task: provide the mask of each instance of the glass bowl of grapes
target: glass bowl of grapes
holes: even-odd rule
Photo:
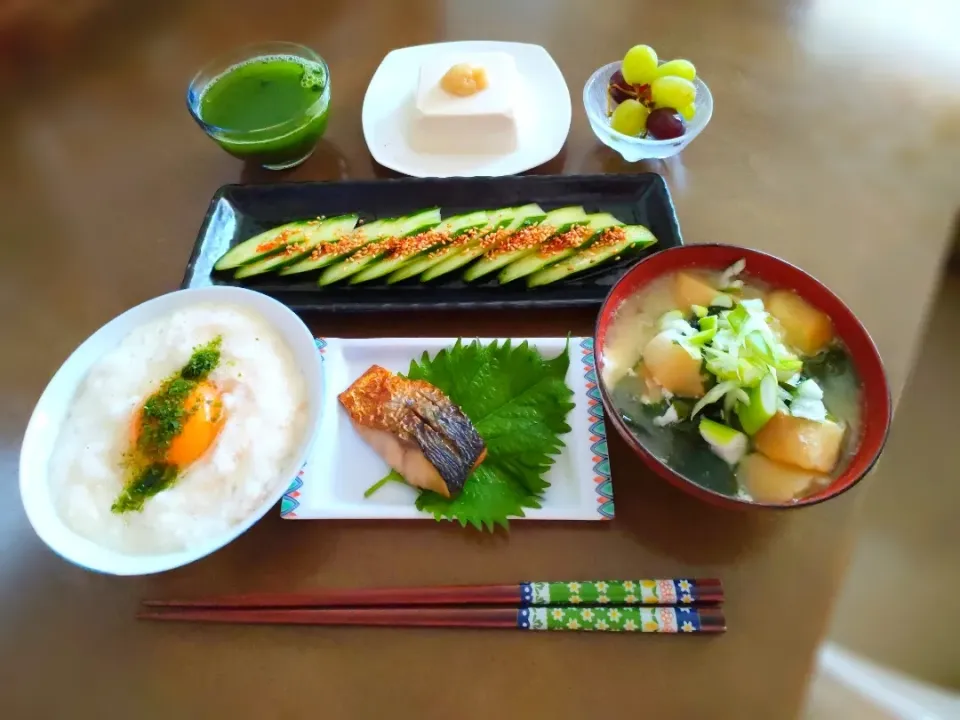
[[[620,154],[627,162],[667,158],[679,153],[706,127],[712,115],[713,99],[708,87],[698,76],[695,66],[686,59],[661,60],[650,46],[638,45],[631,48],[621,61],[610,63],[598,69],[584,86],[583,101],[592,130],[599,140]]]

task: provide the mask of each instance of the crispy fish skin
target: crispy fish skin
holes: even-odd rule
[[[356,430],[409,484],[434,491],[448,498],[454,497],[461,491],[466,480],[487,455],[485,445],[469,418],[439,389],[427,382],[400,377],[375,364],[338,396]]]

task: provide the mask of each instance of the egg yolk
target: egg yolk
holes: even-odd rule
[[[183,468],[193,463],[207,451],[216,439],[225,420],[221,393],[213,382],[203,381],[187,396],[183,406],[186,411],[186,417],[179,432],[173,437],[163,459],[168,463]],[[134,425],[134,443],[138,440],[141,430],[141,415],[138,411]]]

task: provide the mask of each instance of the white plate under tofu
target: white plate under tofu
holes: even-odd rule
[[[456,339],[431,338],[351,339],[324,338],[317,341],[322,353],[326,388],[322,418],[313,452],[282,501],[281,515],[288,519],[433,519],[415,507],[417,489],[397,483],[388,483],[369,498],[362,497],[365,491],[389,472],[388,464],[356,433],[336,397],[375,363],[393,372],[408,372],[411,361],[426,352],[433,356],[442,349],[454,346]],[[551,484],[544,496],[541,508],[525,510],[526,519],[553,520],[601,520],[613,518],[613,499],[602,407],[596,382],[592,338],[570,338],[570,366],[565,380],[574,393],[575,406],[566,420],[572,429],[563,439],[566,445],[545,477]],[[564,349],[566,338],[528,339],[546,357],[555,357]]]
[[[542,46],[523,43],[484,41],[464,41],[415,46],[394,50],[385,57],[368,86],[361,114],[365,140],[375,161],[400,173],[417,177],[500,176],[520,173],[549,161],[559,153],[569,133],[572,111],[569,89],[555,61]],[[491,87],[469,98],[444,97],[432,89],[448,67],[460,61],[487,68]],[[490,130],[481,141],[476,141],[478,124]],[[463,135],[458,139],[455,128],[463,125]]]

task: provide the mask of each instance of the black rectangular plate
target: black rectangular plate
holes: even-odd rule
[[[422,309],[599,307],[609,290],[626,269],[653,252],[683,244],[675,212],[665,181],[656,173],[629,175],[558,176],[527,176],[496,178],[403,179],[368,181],[288,183],[257,185],[227,185],[220,188],[212,199],[183,279],[182,288],[216,285],[241,286],[260,291],[299,311],[354,311],[359,312]],[[547,286],[528,289],[522,281],[500,286],[494,274],[473,284],[461,280],[462,270],[425,285],[414,279],[388,286],[384,279],[355,285],[344,283],[320,288],[316,283],[319,272],[285,277],[273,274],[234,281],[231,272],[214,272],[213,265],[227,249],[267,229],[294,220],[356,212],[367,221],[439,205],[445,216],[476,210],[515,206],[536,201],[546,210],[569,205],[581,205],[589,212],[607,211],[625,223],[646,225],[659,241],[651,248]]]

